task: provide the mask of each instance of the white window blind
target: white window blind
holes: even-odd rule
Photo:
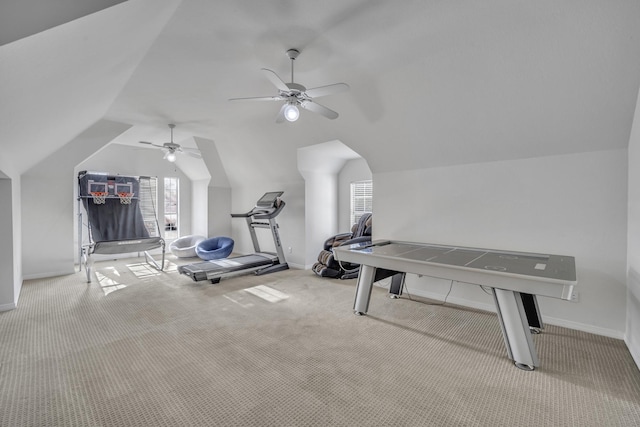
[[[372,183],[372,180],[351,182],[351,224],[356,224],[363,214],[372,212]]]
[[[176,177],[164,177],[164,239],[175,239],[179,237],[179,179]]]
[[[145,226],[147,229],[151,237],[160,237],[160,231],[158,226],[157,209],[157,177],[139,177],[139,204]]]

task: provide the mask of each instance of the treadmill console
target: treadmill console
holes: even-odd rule
[[[267,192],[260,198],[256,204],[256,207],[264,208],[265,207],[276,207],[279,197],[285,192],[279,191],[281,192]]]
[[[231,214],[232,217],[244,217],[246,218],[253,217],[257,219],[268,219],[273,218],[278,215],[286,203],[279,198],[285,192],[281,191],[276,192],[267,192],[258,200],[254,208],[249,212],[241,214]]]

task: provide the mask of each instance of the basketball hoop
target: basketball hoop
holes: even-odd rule
[[[99,204],[105,204],[107,195],[108,195],[108,192],[103,192],[97,191],[99,192],[92,192],[90,193],[93,199],[94,204],[98,205]]]
[[[120,199],[120,203],[123,204],[130,204],[134,193],[124,192],[119,192],[117,193]]]

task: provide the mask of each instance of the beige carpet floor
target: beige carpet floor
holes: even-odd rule
[[[368,317],[351,313],[356,282],[317,278],[311,271],[290,270],[265,276],[244,276],[216,283],[196,282],[175,272],[176,259],[170,257],[168,270],[160,274],[136,258],[96,264],[96,279],[87,285],[84,273],[25,282],[17,309],[0,313],[0,427],[31,426],[640,426],[640,373],[622,341],[549,325],[543,334],[534,336],[541,364],[535,372],[519,371],[507,358],[496,314],[426,300],[388,299],[385,289],[375,288]]]

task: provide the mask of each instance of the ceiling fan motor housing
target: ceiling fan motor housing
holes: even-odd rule
[[[300,84],[295,83],[291,82],[293,83],[285,83],[287,86],[291,91],[304,92],[306,91],[306,87]]]

